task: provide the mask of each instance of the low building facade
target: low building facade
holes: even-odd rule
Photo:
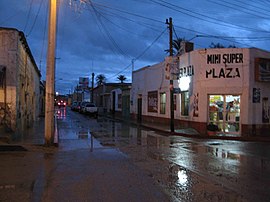
[[[122,97],[122,89],[132,85],[129,83],[103,83],[100,85],[96,86],[93,90],[93,101],[99,109],[100,112],[108,113],[113,113],[113,114],[118,111],[122,111],[122,105],[121,107]],[[119,99],[120,101],[117,100]]]
[[[10,28],[0,28],[0,61],[1,73],[0,100],[0,126],[15,133],[16,136],[20,134],[28,127],[32,126],[33,122],[37,120],[40,114],[40,81],[41,75],[38,69],[24,35],[23,32]]]
[[[247,136],[260,136],[269,135],[270,127],[269,115],[270,85],[270,53],[266,51],[254,48],[224,48],[220,49],[208,49],[196,50],[186,53],[176,58],[177,66],[173,73],[168,70],[168,62],[164,61],[158,64],[146,67],[133,72],[133,80],[131,96],[131,114],[139,120],[170,122],[170,88],[174,88],[173,102],[174,108],[174,116],[175,124],[185,127],[191,127],[197,129],[203,135],[207,134],[207,127],[210,123],[218,127],[217,134]],[[170,86],[169,79],[173,79],[173,86]]]
[[[129,119],[130,115],[130,94],[131,84],[129,83],[125,84],[122,84],[120,88],[117,88],[111,91],[111,106],[110,111],[114,114],[116,114],[120,116],[125,119]]]

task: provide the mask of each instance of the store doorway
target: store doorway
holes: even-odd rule
[[[140,122],[142,121],[142,100],[141,95],[137,100],[137,121]]]
[[[220,132],[226,134],[240,134],[241,129],[240,126],[241,126],[240,121],[240,95],[209,95],[208,119],[208,123],[212,123],[218,126]]]

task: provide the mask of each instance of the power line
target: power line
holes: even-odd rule
[[[225,1],[227,0],[223,0],[224,3],[229,5],[233,5],[237,7],[237,10],[241,9],[239,10],[243,12],[245,11],[242,10],[250,11],[251,12],[255,12],[253,13],[249,13],[250,14],[253,16],[255,16],[261,18],[268,19],[270,19],[265,17],[265,16],[258,15],[257,12],[258,14],[258,10],[251,9],[251,8],[243,7],[243,6],[236,3]],[[265,15],[269,17],[270,17],[270,15],[268,14],[263,14]],[[248,12],[246,12],[244,13],[248,13]],[[251,7],[253,8],[254,6]],[[246,3],[245,5],[247,5]]]
[[[234,0],[240,3],[244,6],[248,5],[248,6],[259,9],[260,10],[267,11],[265,12],[270,12],[270,10],[265,9],[265,5],[260,4],[260,2],[258,1],[255,2],[251,0],[248,0],[255,3],[256,4],[249,4],[249,2],[247,1],[243,2],[245,1],[238,0]],[[256,6],[258,5],[262,5],[264,7]]]
[[[138,55],[137,57],[133,59],[133,62],[139,59],[140,58],[153,46],[165,32],[166,32],[167,28],[161,32],[148,47],[145,48],[143,52]],[[122,73],[123,72],[131,66],[132,66],[132,63],[129,64],[119,72],[113,76],[108,78],[109,79],[110,79]]]
[[[210,2],[214,4],[221,5],[221,6],[235,10],[237,10],[239,12],[245,13],[253,16],[254,18],[254,16],[265,19],[270,19],[268,18],[267,18],[263,16],[261,16],[247,11],[252,11],[249,9],[243,8],[243,6],[239,6],[235,7],[231,6],[229,6],[234,4],[232,3],[228,3],[230,4],[228,5],[227,6],[228,2],[224,1],[225,3],[225,4],[221,2],[217,2],[212,0],[207,0]],[[270,16],[269,14],[268,16]]]
[[[99,7],[99,12],[110,16],[120,18],[118,19],[123,19],[130,22],[138,24],[147,28],[151,29],[155,31],[160,31],[157,29],[155,28],[157,27],[152,24],[139,22],[129,18],[125,17],[122,15],[117,14],[111,11],[105,9],[100,6],[99,6],[95,4],[95,7]],[[102,10],[104,11],[100,11],[100,10]]]
[[[41,70],[41,66],[43,55],[43,54],[45,47],[45,38],[46,32],[47,28],[46,30],[47,26],[48,12],[48,6],[49,6],[47,2],[46,13],[44,27],[43,31],[42,46],[40,56],[40,72]]]
[[[135,62],[137,60],[144,55],[153,45],[156,41],[157,42],[158,39],[164,34],[167,29],[167,27],[164,31],[163,30],[159,36],[158,34],[158,36],[145,50],[134,59]]]
[[[105,15],[109,15],[108,14],[101,11],[98,12],[102,15],[103,18],[116,27],[122,30],[124,30],[124,31],[137,36],[143,36],[136,33],[132,32],[129,30],[117,24],[105,16]]]
[[[100,6],[103,7],[110,9],[117,10],[118,12],[127,13],[130,15],[131,15],[145,19],[161,23],[163,24],[163,22],[159,21],[158,20],[147,17],[146,17],[136,14],[118,9],[102,5]],[[199,34],[208,35],[207,33],[202,32],[194,30],[185,27],[177,26],[179,25],[174,25],[174,27],[180,28],[191,32]],[[262,30],[260,30],[248,27],[244,27],[240,26],[244,29],[251,29],[252,31],[263,32],[265,32]],[[229,41],[235,43],[241,44],[244,45],[248,45],[236,41],[228,40]],[[174,4],[168,4],[172,6],[176,7],[183,8]],[[213,19],[211,20],[220,21],[220,19],[212,18]],[[234,27],[240,25],[234,25],[231,27],[236,28],[238,27]],[[203,16],[210,18],[211,18],[211,17],[204,15]],[[160,5],[160,3],[158,2],[154,2],[157,3]],[[186,9],[186,10],[191,12],[190,10]],[[195,14],[202,15],[198,13],[197,13]],[[230,23],[224,22],[225,23],[229,24]],[[266,33],[270,33],[266,31],[265,31]],[[214,23],[216,24],[216,22],[211,22]],[[162,1],[166,3],[168,2]],[[239,30],[240,28],[238,26]],[[224,23],[223,25],[225,26]],[[171,8],[170,6],[169,8]],[[178,9],[177,11],[179,11]]]
[[[33,2],[33,0],[31,0],[31,1],[28,12],[27,17],[26,23],[23,30],[25,31],[23,32],[25,32],[29,22],[29,19],[32,8]]]
[[[105,33],[109,39],[109,40],[120,54],[125,57],[125,56],[128,57],[129,57],[119,46],[116,42],[112,36],[109,31],[103,23],[101,19],[100,20],[100,16],[102,16],[97,10],[91,1],[90,0],[90,5],[93,9],[101,26],[105,32]]]
[[[121,13],[122,13],[134,16],[139,18],[146,19],[150,21],[159,23],[164,24],[164,22],[154,19],[144,16],[134,13],[123,10],[116,8],[108,7],[110,6],[95,3],[96,6],[100,6],[105,8],[112,9]]]
[[[43,3],[43,0],[41,0],[40,3],[39,8],[37,12],[33,23],[30,29],[30,30],[26,36],[27,37],[30,35],[35,25],[37,19],[40,12],[41,7]]]
[[[189,10],[174,4],[172,4],[162,0],[159,0],[159,2],[156,0],[149,0],[151,1],[162,6],[170,9],[181,13],[194,18],[207,22],[217,25],[233,28],[235,29],[246,30],[257,32],[263,32],[270,33],[267,31],[261,30],[244,26],[238,25],[231,23],[226,22],[220,19],[215,18]],[[177,9],[175,8],[179,8],[182,10]],[[200,16],[203,16],[201,17],[198,17]],[[211,20],[206,20],[209,19]],[[209,1],[211,0],[207,0]],[[197,16],[195,15],[199,15]],[[188,12],[190,13],[187,13]],[[206,18],[208,19],[205,19]]]

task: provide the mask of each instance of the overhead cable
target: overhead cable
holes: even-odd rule
[[[162,6],[170,9],[181,13],[194,18],[217,25],[228,27],[236,29],[246,30],[250,31],[259,32],[264,32],[269,33],[268,31],[262,30],[257,29],[249,27],[238,25],[231,23],[226,22],[219,19],[215,18],[202,14],[186,9],[175,4],[172,4],[162,0],[156,1],[158,0],[149,0],[151,1]],[[180,10],[176,8],[180,8],[182,10]],[[206,18],[208,19],[205,19]]]

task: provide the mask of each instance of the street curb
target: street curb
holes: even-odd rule
[[[127,122],[134,125],[157,131],[161,133],[165,136],[181,136],[191,138],[203,139],[207,139],[212,140],[210,139],[217,140],[225,140],[236,141],[255,142],[270,142],[270,137],[247,137],[243,136],[239,137],[231,136],[210,136],[202,135],[190,134],[175,132],[171,132],[164,129],[157,128],[149,126],[150,125],[145,125],[142,123],[134,122],[136,121],[125,120],[118,117],[114,117],[107,115],[102,115],[108,118],[114,119],[120,121]]]

